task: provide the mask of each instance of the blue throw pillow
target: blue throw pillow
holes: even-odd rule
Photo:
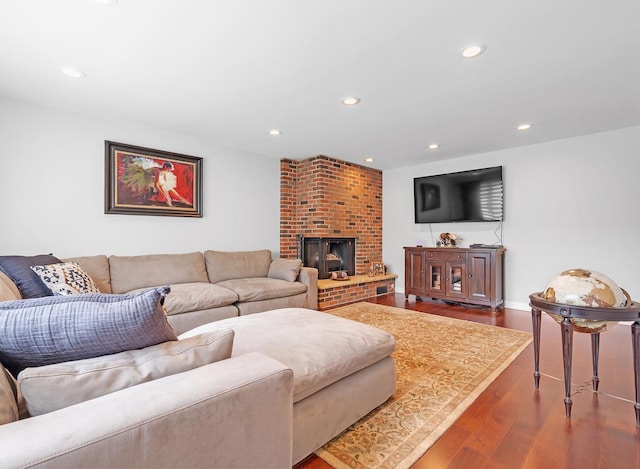
[[[31,266],[59,263],[62,261],[52,255],[24,256],[13,255],[9,256],[0,256],[0,268],[16,285],[23,299],[36,298],[54,295],[51,291],[41,280],[38,275],[31,270]]]
[[[165,295],[169,293],[169,286],[145,290],[136,294],[117,295],[93,293],[0,302],[0,360],[15,377],[24,368],[95,357],[149,346],[168,341],[177,340],[175,332],[168,323],[162,305]]]

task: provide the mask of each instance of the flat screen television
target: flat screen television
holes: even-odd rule
[[[503,220],[503,195],[502,166],[414,178],[414,205],[415,223],[475,222],[494,222]]]

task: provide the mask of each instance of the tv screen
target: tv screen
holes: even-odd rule
[[[490,222],[503,220],[503,199],[502,166],[414,178],[414,203],[415,223],[474,222]]]

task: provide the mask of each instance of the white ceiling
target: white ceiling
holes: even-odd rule
[[[636,125],[640,125],[640,0],[393,0],[225,0],[120,0],[116,7],[99,6],[90,0],[0,0],[0,95],[80,113],[143,123],[207,139],[216,145],[277,158],[301,159],[321,154],[382,169],[394,168]],[[461,59],[459,49],[472,42],[486,43],[487,51],[477,59]],[[59,71],[66,64],[86,72],[86,79],[70,79]],[[339,103],[344,96],[359,96],[362,102],[349,108]],[[526,132],[514,130],[523,121],[534,125]],[[283,132],[275,138],[267,133],[274,127]],[[426,149],[433,142],[442,145],[437,151]],[[368,156],[376,159],[372,164],[362,162]]]

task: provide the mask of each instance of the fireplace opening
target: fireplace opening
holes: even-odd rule
[[[345,271],[350,276],[355,275],[355,246],[356,242],[355,238],[301,238],[303,265],[318,269],[318,279],[325,279],[330,278],[332,272]]]

